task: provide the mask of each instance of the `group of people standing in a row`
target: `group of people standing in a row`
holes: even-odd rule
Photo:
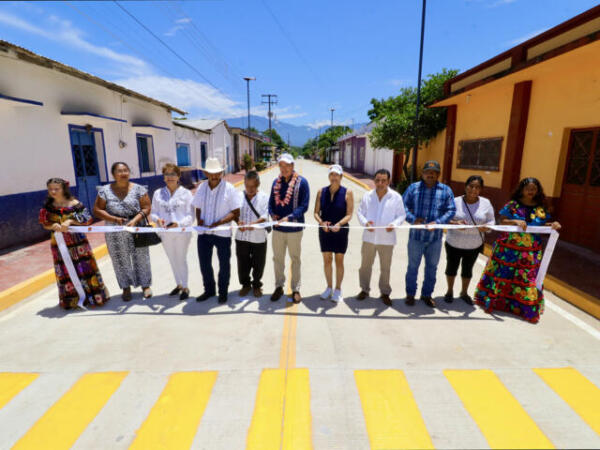
[[[100,188],[92,213],[108,225],[136,226],[143,220],[151,219],[159,228],[188,227],[196,223],[209,229],[198,234],[197,247],[204,288],[197,301],[204,301],[218,294],[219,303],[227,302],[230,277],[232,229],[221,225],[238,223],[235,237],[240,296],[262,297],[262,278],[266,261],[267,237],[271,230],[275,281],[271,301],[278,301],[284,294],[286,252],[291,258],[291,301],[301,303],[301,244],[310,194],[308,181],[294,170],[294,158],[284,153],[278,160],[280,173],[273,183],[270,196],[260,190],[260,176],[255,170],[246,173],[242,192],[223,179],[224,171],[217,159],[209,158],[203,170],[207,178],[194,194],[179,184],[181,171],[174,163],[163,166],[165,186],[155,191],[151,201],[145,187],[130,181],[130,168],[123,162],[114,163],[110,169],[115,181]],[[422,180],[410,185],[402,196],[390,187],[390,173],[385,168],[377,171],[374,178],[375,188],[364,195],[357,210],[358,221],[364,228],[359,275],[361,291],[356,297],[360,301],[369,297],[372,269],[376,255],[380,264],[379,288],[381,300],[387,305],[392,305],[390,279],[393,249],[396,243],[396,226],[406,221],[411,224],[470,224],[477,228],[447,230],[445,243],[447,288],[444,300],[449,303],[454,299],[453,286],[460,265],[462,282],[459,298],[472,305],[468,290],[474,264],[483,247],[488,226],[496,223],[493,208],[489,200],[480,195],[485,183],[480,176],[470,176],[466,182],[465,193],[455,198],[450,187],[439,182],[440,166],[436,161],[429,161],[423,167]],[[536,288],[536,278],[542,255],[542,238],[525,232],[528,225],[547,225],[560,229],[558,222],[549,222],[542,186],[536,178],[523,179],[509,201],[500,211],[500,224],[520,226],[523,232],[500,233],[475,293],[475,302],[489,312],[495,309],[513,313],[531,322],[537,322],[543,310],[543,293]],[[353,192],[342,185],[343,172],[339,164],[329,167],[329,185],[318,191],[313,214],[320,226],[318,233],[327,286],[320,298],[343,301],[344,256],[348,247],[349,225],[354,209]],[[106,233],[107,245],[124,302],[132,299],[131,287],[141,286],[144,298],[152,297],[149,247],[135,245],[133,235],[124,231]],[[407,306],[412,306],[416,303],[417,276],[421,261],[425,260],[424,280],[421,289],[421,299],[429,308],[437,305],[432,297],[442,245],[443,229],[410,229],[408,244],[408,265],[405,277]],[[58,178],[48,179],[48,198],[40,213],[40,222],[48,230],[66,232],[70,225],[91,224],[92,217],[82,204],[71,196],[67,182]],[[86,297],[86,304],[103,305],[109,297],[85,234],[65,233],[65,241]],[[176,286],[168,295],[189,298],[187,253],[192,233],[158,233],[174,274]],[[68,309],[78,306],[79,296],[70,278],[53,234],[51,243],[61,306]],[[279,223],[273,229],[254,226],[270,219]],[[220,264],[216,281],[212,261],[214,248]],[[281,226],[283,222],[298,223],[299,226]]]

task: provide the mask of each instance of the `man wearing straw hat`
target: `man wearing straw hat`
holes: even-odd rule
[[[288,153],[283,153],[278,160],[280,175],[274,180],[269,201],[269,213],[272,218],[280,222],[289,222],[304,223],[304,215],[308,209],[310,192],[307,180],[294,170],[294,160],[292,155]],[[287,247],[291,260],[292,277],[291,282],[292,294],[291,298],[294,303],[299,303],[301,299],[300,291],[301,271],[301,242],[303,231],[303,227],[274,226],[272,242],[276,288],[271,297],[272,302],[279,300],[283,294],[283,288],[285,281],[285,255]]]
[[[196,216],[198,225],[210,228],[220,227],[238,219],[240,212],[240,198],[233,185],[223,179],[224,169],[217,158],[208,158],[203,169],[207,181],[200,185],[191,204],[196,208]],[[224,304],[227,300],[228,288],[230,277],[231,238],[232,234],[231,229],[223,230],[206,230],[198,234],[197,247],[204,287],[204,293],[195,299],[199,301],[205,301],[216,294],[216,286],[212,264],[213,247],[216,247],[219,261],[218,288],[218,302]]]

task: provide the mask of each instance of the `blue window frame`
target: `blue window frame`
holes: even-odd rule
[[[191,166],[190,148],[189,144],[185,143],[176,143],[177,165],[183,167]]]
[[[153,143],[153,139],[151,135],[140,134],[136,134],[136,138],[138,154],[140,172],[140,176],[142,176],[146,173],[152,173],[156,174],[155,158],[154,151]]]

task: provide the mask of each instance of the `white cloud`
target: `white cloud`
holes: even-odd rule
[[[116,80],[115,82],[133,90],[188,111],[201,111],[210,118],[236,117],[244,115],[245,108],[210,86],[190,79],[182,79],[166,77],[158,75],[145,75]]]
[[[178,19],[174,22],[176,23],[181,24],[187,23],[191,23],[192,21],[192,19],[188,17],[184,17],[184,18]]]
[[[544,28],[529,33],[512,40],[506,42],[505,44],[510,46],[514,46],[524,42],[542,33],[548,29],[549,28]]]
[[[331,126],[331,120],[320,120],[322,121],[317,121],[307,124],[307,126],[314,129],[323,128],[327,128]],[[334,120],[334,126],[338,126],[343,125],[347,126],[351,125],[352,121],[350,120],[338,121]]]
[[[186,24],[192,23],[192,19],[188,17],[178,19],[174,21],[175,25],[168,30],[168,31],[164,33],[165,36],[169,36],[170,37],[175,36],[178,31],[184,29]]]
[[[121,72],[134,73],[140,74],[149,70],[147,63],[139,58],[127,54],[115,52],[111,49],[93,44],[84,39],[82,31],[72,26],[70,22],[59,18],[53,15],[49,16],[47,20],[49,27],[42,28],[24,20],[12,14],[0,11],[0,24],[16,28],[29,33],[37,35],[49,40],[56,41],[95,55],[106,58],[114,62],[119,63],[119,68]]]

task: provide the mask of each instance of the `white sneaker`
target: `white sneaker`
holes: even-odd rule
[[[331,298],[331,300],[337,303],[343,301],[343,298],[342,291],[338,289],[335,289]]]
[[[327,287],[327,288],[320,296],[321,299],[326,300],[330,298],[332,294],[332,289],[329,287]]]

